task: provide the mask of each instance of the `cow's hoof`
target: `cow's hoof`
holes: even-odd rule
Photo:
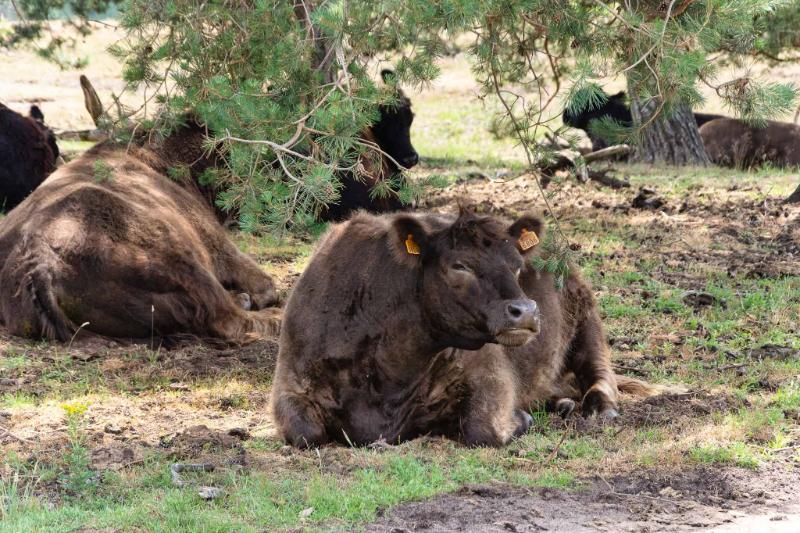
[[[514,437],[518,437],[526,433],[531,427],[533,423],[533,419],[531,415],[527,412],[518,408],[515,413],[515,418],[517,422],[517,427],[513,435]]]
[[[554,410],[560,417],[565,419],[569,417],[575,410],[577,405],[575,401],[569,398],[563,398],[556,401],[554,405]]]
[[[619,414],[617,410],[613,408],[607,408],[598,414],[598,417],[603,419],[609,421],[613,420],[619,417]]]

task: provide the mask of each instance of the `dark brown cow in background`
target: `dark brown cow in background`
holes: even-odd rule
[[[241,343],[278,330],[274,310],[250,311],[243,308],[242,299],[258,310],[275,304],[278,298],[271,279],[231,242],[196,185],[197,176],[216,161],[203,150],[204,130],[195,124],[180,128],[160,143],[144,141],[141,146],[118,146],[108,142],[96,146],[53,174],[0,223],[0,320],[13,335],[68,341],[84,323],[84,329],[104,336],[136,340],[187,334]],[[166,176],[167,168],[186,164],[191,171],[181,184]]]
[[[13,209],[44,181],[47,176],[55,169],[59,153],[54,134],[44,123],[44,116],[37,106],[31,106],[29,116],[23,116],[0,103],[0,211]]]
[[[530,341],[539,330],[539,315],[536,303],[525,296],[516,278],[523,267],[525,253],[517,244],[524,232],[536,230],[537,219],[524,216],[511,225],[495,218],[463,213],[459,216],[397,214],[379,217],[361,213],[342,224],[336,225],[323,237],[286,305],[271,403],[277,425],[286,440],[298,447],[315,446],[331,441],[363,445],[381,439],[394,443],[426,434],[444,435],[474,445],[500,445],[530,428],[531,416],[516,408],[508,393],[499,394],[497,388],[484,394],[483,383],[487,369],[481,365],[462,367],[458,349],[478,349],[488,342],[515,346]]]
[[[701,127],[700,133],[711,161],[720,166],[745,169],[768,164],[778,167],[792,167],[800,165],[800,126],[790,123],[770,121],[763,127],[754,126],[737,119],[725,118],[711,121]]]

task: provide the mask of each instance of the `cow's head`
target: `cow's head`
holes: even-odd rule
[[[539,330],[540,317],[537,304],[526,296],[520,286],[518,278],[523,267],[525,257],[533,251],[537,233],[541,232],[542,222],[537,218],[526,215],[510,225],[495,218],[462,212],[455,222],[442,220],[435,228],[423,224],[421,220],[412,216],[399,216],[394,219],[391,235],[394,255],[407,266],[418,270],[416,293],[408,296],[420,298],[423,318],[431,327],[435,337],[446,345],[466,349],[476,349],[487,343],[497,343],[510,346],[519,346],[533,339]]]
[[[394,159],[398,163],[405,168],[410,168],[418,164],[419,156],[411,143],[410,130],[414,117],[409,98],[398,88],[397,101],[396,105],[383,105],[379,106],[380,116],[379,121],[372,125],[372,130],[381,149]],[[391,82],[394,76],[393,72],[385,69],[381,74],[385,82]],[[391,160],[389,164],[393,171],[398,170],[397,166]]]
[[[57,159],[60,154],[54,133],[45,123],[43,113],[39,107],[35,105],[31,105],[29,112],[29,117],[35,122],[37,127],[45,137],[49,146],[53,153],[54,158]]]
[[[624,91],[618,93],[610,96],[603,93],[605,97],[604,101],[595,107],[584,109],[579,112],[575,112],[568,109],[564,111],[562,118],[565,125],[589,132],[589,126],[591,121],[605,117],[609,117],[623,124],[630,124],[632,120],[631,112],[629,107],[626,102],[626,95]]]

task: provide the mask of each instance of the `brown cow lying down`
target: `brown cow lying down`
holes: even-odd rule
[[[107,143],[96,146],[71,163],[59,169],[0,223],[0,320],[12,334],[68,341],[82,323],[89,332],[116,338],[139,339],[187,334],[239,343],[276,329],[270,311],[248,312],[238,303],[236,293],[246,293],[255,310],[276,304],[277,296],[271,279],[259,269],[258,265],[238,250],[215,219],[214,212],[198,190],[195,178],[212,163],[203,153],[203,131],[197,126],[186,126],[158,144],[145,142],[141,147],[126,148]],[[192,173],[182,184],[166,177],[167,168],[188,164]]]
[[[464,367],[478,366],[484,368],[485,372],[475,372],[481,381],[479,387],[486,396],[504,396],[516,409],[531,410],[543,405],[567,417],[576,406],[575,400],[581,401],[582,413],[586,416],[599,415],[610,419],[617,416],[617,390],[641,396],[656,394],[660,389],[635,379],[615,375],[611,367],[610,354],[597,307],[591,289],[573,267],[561,290],[557,290],[554,275],[533,269],[529,264],[520,275],[520,284],[526,295],[537,302],[541,315],[542,332],[535,339],[521,347],[489,345],[475,352],[469,352],[462,355]],[[544,228],[540,222],[537,231],[541,239]]]
[[[473,383],[483,384],[484,365],[465,366],[457,348],[477,350],[489,342],[519,346],[531,340],[538,331],[539,313],[535,302],[525,297],[517,281],[526,256],[518,244],[523,232],[538,230],[538,218],[524,217],[510,225],[492,217],[395,214],[381,217],[359,213],[348,221],[332,227],[320,242],[303,275],[297,283],[285,309],[272,400],[277,425],[287,441],[299,447],[316,446],[333,440],[362,445],[383,438],[392,443],[428,433],[443,435],[472,444],[502,444],[530,428],[531,416],[506,401],[506,397],[485,393]]]
[[[800,166],[800,126],[789,123],[770,121],[762,128],[756,127],[735,119],[724,118],[710,121],[700,128],[700,133],[709,156],[714,163],[721,166],[745,169],[767,164],[780,167]]]

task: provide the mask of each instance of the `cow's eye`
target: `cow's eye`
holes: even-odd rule
[[[456,262],[454,263],[453,263],[451,268],[454,270],[459,271],[469,271],[469,269],[467,266],[460,262]]]
[[[521,268],[517,268],[515,272],[515,276],[518,278],[520,276],[521,272]]]

